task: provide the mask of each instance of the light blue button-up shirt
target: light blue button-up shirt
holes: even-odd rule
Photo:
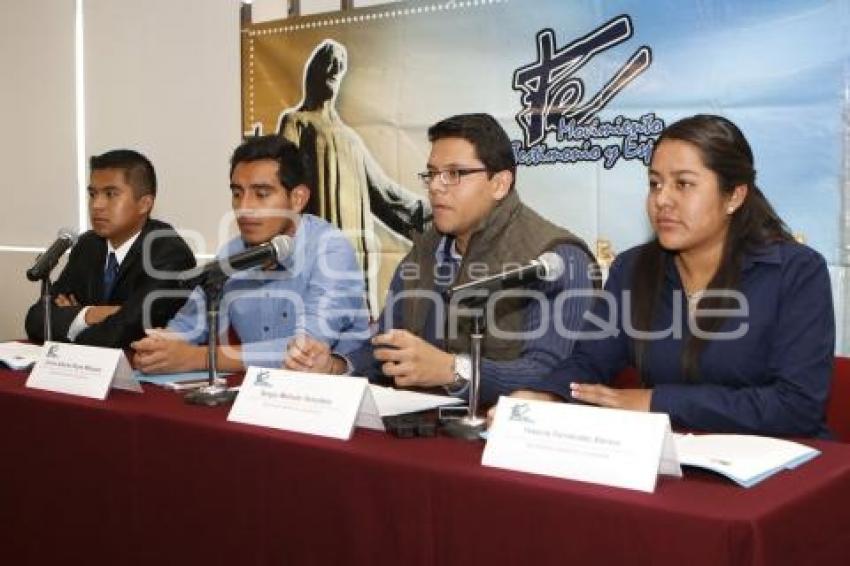
[[[306,333],[327,343],[337,353],[346,354],[357,348],[369,336],[368,327],[369,314],[366,305],[362,272],[356,260],[353,248],[342,232],[323,220],[311,215],[303,214],[294,238],[294,252],[273,270],[251,269],[235,273],[225,284],[220,308],[219,327],[223,344],[228,327],[232,327],[242,343],[242,358],[244,366],[281,367],[288,340],[300,333]],[[205,298],[202,288],[194,289],[187,303],[168,324],[168,329],[179,334],[190,343],[202,344],[208,341]],[[227,243],[216,256],[227,257],[247,249],[240,237]]]

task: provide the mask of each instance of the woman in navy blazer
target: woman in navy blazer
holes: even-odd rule
[[[695,430],[797,436],[830,437],[824,420],[833,364],[835,333],[830,281],[824,259],[815,251],[794,241],[786,227],[756,185],[753,153],[743,134],[732,122],[719,116],[697,115],[673,123],[660,134],[651,159],[646,207],[655,235],[652,241],[622,253],[612,265],[603,297],[594,304],[595,323],[588,323],[570,358],[548,378],[550,394],[600,406],[668,413],[674,425]],[[629,364],[638,369],[642,387],[629,389],[610,388],[611,379]]]

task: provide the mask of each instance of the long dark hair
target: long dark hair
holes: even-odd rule
[[[792,235],[755,183],[756,174],[752,150],[740,129],[728,119],[714,115],[700,114],[677,121],[664,129],[656,142],[655,148],[666,140],[676,140],[690,143],[699,151],[704,165],[716,174],[721,194],[730,195],[736,186],[746,185],[748,189],[745,199],[731,217],[718,268],[707,289],[736,289],[740,278],[742,258],[747,253],[772,242],[793,240]],[[642,247],[634,265],[632,325],[635,329],[650,330],[664,285],[667,259],[670,253],[662,248],[656,237]],[[692,380],[698,379],[699,359],[706,340],[689,334],[682,351],[681,364],[683,375]],[[646,340],[635,340],[635,362],[643,381],[647,382],[644,367],[647,345]],[[726,319],[719,317],[710,317],[696,321],[703,332],[716,332]],[[707,297],[700,300],[700,307],[714,309],[735,306],[718,297]]]

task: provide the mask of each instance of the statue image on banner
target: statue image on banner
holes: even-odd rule
[[[299,105],[281,112],[276,131],[302,149],[310,162],[313,193],[306,211],[321,217],[340,228],[352,242],[365,275],[370,308],[373,318],[379,312],[380,304],[378,265],[381,260],[379,241],[374,230],[376,218],[391,232],[407,244],[413,231],[421,231],[432,215],[429,204],[388,177],[366,147],[356,131],[343,122],[336,108],[336,101],[342,80],[347,70],[347,50],[341,43],[326,38],[311,53],[304,67],[303,97]]]

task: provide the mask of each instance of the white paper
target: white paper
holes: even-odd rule
[[[796,442],[763,436],[729,434],[685,435],[678,434],[674,437],[681,464],[702,467],[719,473],[728,477],[744,487],[749,487],[784,469],[791,469],[821,454],[815,449]]]
[[[370,384],[370,389],[376,403],[378,414],[382,417],[411,413],[433,409],[443,406],[458,404],[462,403],[462,400],[454,397],[429,394],[414,391],[402,390]]]
[[[8,342],[0,343],[0,362],[4,363],[11,369],[16,370],[20,370],[28,368],[35,364],[42,352],[42,346],[38,345],[12,341],[14,342]]]
[[[142,393],[141,387],[132,376],[132,372],[123,350],[52,342],[46,342],[43,347],[41,356],[34,366],[26,383],[27,387],[47,390],[103,400],[111,387]]]
[[[611,409],[564,403],[556,403],[501,396],[482,459],[484,465],[649,492],[654,491],[659,471],[681,476],[681,468],[677,465],[675,451],[670,444],[662,466],[662,455],[666,437],[671,434],[668,415]]]
[[[413,413],[437,408],[443,406],[461,403],[461,399],[451,397],[397,389],[370,384],[369,389],[370,395],[365,395],[359,411],[355,425],[361,427],[382,431],[386,430],[381,417]]]
[[[229,421],[268,427],[347,440],[351,435],[357,415],[366,394],[370,397],[367,379],[344,376],[314,374],[250,367],[246,373],[238,395],[228,416]]]
[[[189,382],[208,381],[208,371],[196,372],[188,372],[161,374],[148,374],[135,370],[133,374],[136,379],[141,382],[162,386],[169,386],[178,383]]]

